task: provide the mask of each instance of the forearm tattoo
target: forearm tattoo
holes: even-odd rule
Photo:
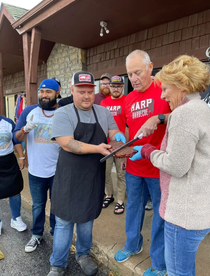
[[[67,146],[71,151],[72,152],[78,154],[83,154],[82,151],[82,143],[78,141],[74,140],[70,140],[67,145]]]

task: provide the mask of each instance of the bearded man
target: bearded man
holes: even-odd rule
[[[110,83],[111,75],[108,73],[104,73],[100,78],[100,92],[96,94],[95,93],[95,98],[94,103],[98,105],[100,105],[102,100],[106,99],[109,95],[110,97]]]
[[[31,195],[33,203],[32,207],[33,225],[31,230],[32,236],[30,240],[25,247],[25,252],[33,252],[41,242],[44,230],[45,216],[45,209],[47,198],[47,191],[49,190],[51,195],[53,180],[55,173],[58,156],[58,150],[59,146],[54,140],[54,142],[50,140],[51,134],[52,121],[54,113],[57,108],[57,99],[59,95],[59,85],[54,79],[46,79],[39,85],[39,103],[25,108],[21,114],[21,115],[15,129],[15,137],[20,141],[27,140],[27,155],[29,164],[28,169],[29,183]],[[54,231],[55,221],[54,215],[50,214],[50,218],[51,234],[53,235]]]
[[[125,171],[121,167],[121,158],[117,158],[113,156],[108,158],[106,162],[106,180],[105,185],[106,195],[103,204],[103,208],[107,208],[114,200],[113,193],[114,192],[112,179],[111,174],[113,163],[115,163],[117,174],[117,202],[114,209],[114,214],[123,214],[124,210],[124,203],[126,187],[125,180]],[[126,97],[123,93],[124,87],[124,82],[122,76],[113,76],[110,80],[110,88],[111,96],[106,98],[101,102],[101,106],[105,107],[111,112],[114,119],[119,129],[123,133],[125,133],[125,118],[123,114],[124,102]]]

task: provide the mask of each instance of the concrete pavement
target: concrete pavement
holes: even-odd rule
[[[108,275],[123,276],[141,276],[146,269],[151,266],[151,263],[149,254],[151,225],[153,213],[152,211],[146,211],[143,229],[142,233],[144,238],[143,248],[143,252],[138,255],[132,257],[124,263],[119,263],[114,260],[114,255],[118,249],[121,249],[124,245],[126,237],[125,232],[125,213],[121,215],[117,215],[113,214],[115,203],[112,203],[107,209],[103,209],[101,215],[95,221],[93,231],[93,244],[92,253],[98,261],[100,266],[103,264],[113,272]],[[208,235],[201,244],[198,251],[196,262],[196,266],[197,276],[209,276],[210,274],[209,270],[210,258],[210,235]],[[24,189],[22,193],[22,207],[23,207],[31,211],[31,205],[32,203],[28,183],[27,169],[23,169],[24,185]],[[114,171],[112,172],[115,188],[116,191],[116,175]],[[50,201],[47,204],[47,214],[49,217],[49,209]]]
[[[0,215],[3,222],[2,234],[0,237],[0,249],[4,254],[5,258],[0,261],[0,276],[45,276],[49,274],[50,266],[49,259],[52,251],[53,237],[49,234],[50,228],[46,223],[43,239],[38,247],[34,252],[30,253],[25,253],[24,248],[26,244],[31,238],[31,234],[30,229],[32,225],[32,218],[31,213],[26,210],[22,207],[22,218],[29,228],[23,232],[19,232],[14,229],[10,228],[10,222],[11,216],[10,214],[8,200],[0,200]],[[84,276],[84,274],[81,270],[75,259],[75,249],[76,248],[72,247],[68,260],[68,265],[67,269],[66,276]],[[106,276],[108,273],[108,269],[102,266],[96,276]]]

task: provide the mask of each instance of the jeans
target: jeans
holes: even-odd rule
[[[126,219],[126,232],[127,238],[124,250],[131,252],[135,254],[140,250],[143,244],[143,237],[141,233],[142,228],[144,219],[145,211],[145,206],[147,202],[148,192],[150,193],[152,201],[153,207],[153,217],[151,233],[151,238],[150,255],[152,263],[152,267],[156,270],[163,270],[166,268],[164,256],[164,220],[160,217],[159,212],[159,208],[161,195],[159,183],[159,179],[155,178],[149,178],[139,177],[126,172],[126,186],[127,190]]]
[[[172,224],[168,222],[165,222],[165,257],[168,276],[195,276],[195,260],[197,251],[200,243],[204,238],[210,231],[210,229],[200,230],[187,230],[178,226]]]
[[[16,220],[17,217],[20,217],[21,203],[21,197],[20,193],[16,195],[9,198],[9,202],[12,218],[14,220]]]
[[[38,237],[42,237],[44,231],[45,215],[45,210],[47,198],[47,194],[48,188],[50,193],[50,197],[51,199],[51,194],[54,176],[47,178],[43,178],[34,176],[29,173],[29,185],[33,203],[32,208],[33,221],[33,225],[31,230],[32,234]],[[55,217],[50,211],[50,222],[51,230],[50,232],[53,236],[54,232],[55,222]]]
[[[56,216],[56,222],[54,234],[53,245],[53,252],[51,255],[50,260],[51,266],[66,267],[72,241],[73,235],[74,223],[63,220]],[[76,256],[78,257],[82,255],[86,255],[90,254],[90,250],[92,245],[92,235],[93,221],[91,221],[84,223],[76,224],[77,235],[76,248],[77,251]]]

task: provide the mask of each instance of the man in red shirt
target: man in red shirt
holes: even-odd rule
[[[124,211],[124,203],[126,186],[125,183],[125,171],[121,169],[121,158],[115,158],[114,156],[107,159],[106,164],[106,183],[105,181],[106,196],[103,203],[103,208],[107,208],[114,200],[113,193],[113,184],[111,176],[111,172],[113,163],[115,163],[117,175],[117,185],[118,189],[117,194],[117,203],[114,210],[114,214],[122,214]],[[123,133],[125,133],[125,118],[122,114],[122,110],[124,105],[124,101],[127,96],[123,95],[124,83],[122,77],[118,76],[113,76],[110,80],[110,88],[111,96],[107,97],[106,99],[102,100],[101,105],[107,108],[112,114],[119,129]]]
[[[101,101],[105,99],[109,96],[110,96],[110,83],[111,75],[108,73],[104,73],[100,78],[100,92],[96,94],[95,93],[95,98],[94,103],[100,105]]]
[[[132,255],[140,253],[143,248],[143,237],[141,233],[145,211],[145,206],[147,202],[148,192],[150,193],[152,199],[153,209],[153,220],[151,232],[151,241],[150,254],[152,266],[145,271],[143,275],[148,276],[156,275],[161,276],[166,275],[166,269],[164,257],[164,222],[159,214],[159,209],[161,193],[159,183],[159,170],[152,165],[148,160],[144,159],[132,162],[129,158],[127,160],[126,173],[127,204],[126,205],[126,232],[127,238],[125,246],[115,254],[115,259],[119,262],[125,261]],[[153,83],[151,77],[151,73],[153,69],[153,65],[148,54],[140,50],[135,50],[126,57],[126,67],[128,76],[134,89],[135,90],[128,94],[125,100],[125,117],[128,128],[125,129],[129,136],[129,140],[133,139],[139,129],[144,137],[132,144],[132,146],[141,145],[148,143],[153,145],[159,149],[165,132],[167,119],[170,109],[167,103],[161,99],[161,88]]]

